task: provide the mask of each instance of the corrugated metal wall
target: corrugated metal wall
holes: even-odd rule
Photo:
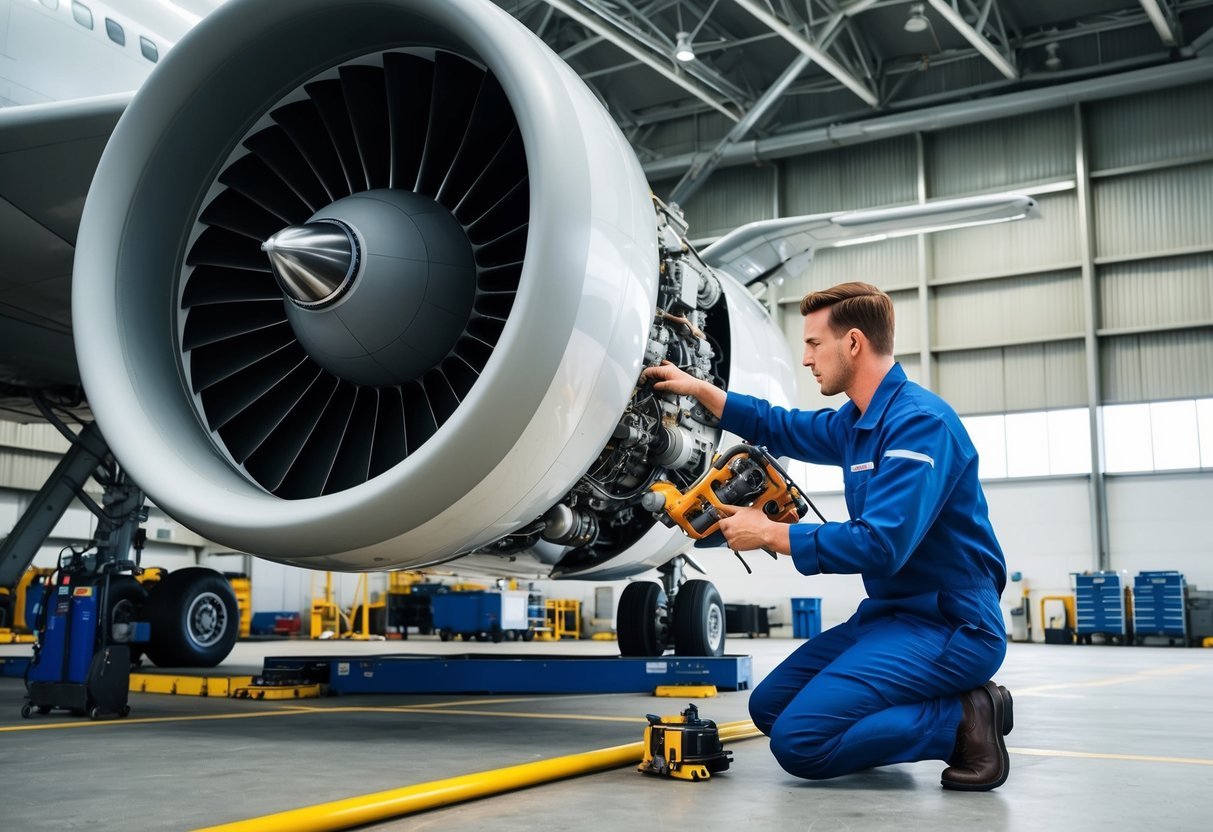
[[[1043,219],[937,233],[924,238],[925,257],[921,265],[916,237],[820,251],[806,273],[779,290],[789,315],[801,294],[846,280],[865,279],[893,293],[898,315],[897,354],[904,363],[921,356],[923,319],[928,321],[932,384],[964,413],[991,413],[1087,405],[1087,366],[1099,376],[1105,402],[1213,396],[1213,98],[1213,87],[1193,86],[928,133],[922,137],[921,173],[929,199],[1046,186],[1037,197]],[[783,162],[784,205],[788,214],[914,202],[920,173],[916,142],[902,138],[815,154]],[[1078,126],[1081,118],[1089,176],[1093,250],[1088,253],[1080,209]],[[1086,356],[1087,308],[1094,309],[1098,354]],[[1094,276],[1093,298],[1086,298],[1084,267]],[[920,284],[926,284],[927,316],[921,314]]]
[[[1057,109],[1027,116],[963,126],[930,134],[926,143],[928,198],[969,194],[1073,176],[1075,171],[1074,142],[1075,125],[1070,109]]]
[[[912,136],[836,149],[786,161],[783,165],[783,213],[788,216],[821,213],[869,207],[914,203],[917,198],[917,167],[915,142]]]

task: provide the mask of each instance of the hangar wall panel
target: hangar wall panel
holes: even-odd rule
[[[0,447],[17,448],[43,451],[59,454],[66,452],[68,444],[55,428],[47,424],[19,424],[15,422],[0,421]]]
[[[1085,106],[1092,170],[1096,171],[1120,168],[1213,153],[1213,85],[1193,85],[1097,102]]]
[[[1120,329],[1143,327],[1181,326],[1187,324],[1207,324],[1213,322],[1213,254],[1200,254],[1183,257],[1161,258],[1106,264],[1099,269],[1100,329]]]
[[[813,261],[799,279],[786,281],[780,296],[798,299],[808,292],[829,287],[844,281],[858,280],[872,283],[886,290],[909,287],[917,285],[917,241],[910,236],[870,244],[824,249],[816,253]]]
[[[1046,339],[1061,335],[1082,336],[1084,324],[1084,313],[1081,274],[1077,269],[936,287],[932,301],[933,346],[941,348],[979,347],[1033,339]]]
[[[1070,109],[1062,108],[1024,116],[951,128],[930,135],[927,142],[926,155],[928,194],[930,198],[961,195],[1007,188],[1025,183],[1053,180],[1074,175],[1074,122]]]
[[[1108,404],[1129,403],[1213,396],[1213,327],[1199,329],[1117,336],[1104,339],[1101,354],[1101,374],[1104,402]]]
[[[746,223],[775,217],[774,194],[775,171],[773,167],[739,166],[716,171],[683,207],[690,225],[688,233],[692,239],[720,236]]]
[[[937,360],[935,389],[961,414],[997,413],[1065,408],[1085,405],[1087,397],[1083,343],[1076,340],[941,353]]]
[[[1115,257],[1213,245],[1213,232],[1208,218],[1213,215],[1213,163],[1201,163],[1093,181],[1094,214],[1097,257]]]
[[[894,350],[902,359],[901,353],[916,353],[921,347],[922,340],[920,322],[918,294],[917,290],[889,292],[894,307],[895,329],[895,339]]]
[[[1076,197],[1072,191],[1038,196],[1042,219],[989,225],[943,232],[932,235],[932,282],[946,282],[988,275],[1051,269],[1064,265],[1077,265],[1081,257],[1081,250]]]
[[[783,167],[784,216],[822,213],[861,208],[913,203],[917,200],[917,153],[914,138],[910,136],[878,142],[846,147],[788,160]]]
[[[1112,567],[1119,570],[1126,569],[1133,575],[1142,570],[1177,570],[1185,574],[1187,583],[1205,589],[1213,587],[1213,553],[1209,546],[1209,506],[1213,504],[1213,478],[1206,474],[1175,472],[1142,476],[1114,476],[1108,478],[1108,513]]]

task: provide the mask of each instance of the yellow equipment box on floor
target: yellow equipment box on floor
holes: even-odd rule
[[[696,706],[692,704],[678,716],[661,717],[647,714],[649,724],[644,731],[644,756],[637,769],[641,772],[695,781],[710,779],[711,774],[728,770],[732,759],[732,752],[723,749],[716,724],[710,720],[700,720]]]

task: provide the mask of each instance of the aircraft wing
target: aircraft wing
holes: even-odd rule
[[[816,249],[956,228],[1021,219],[1038,216],[1036,200],[1020,194],[997,194],[942,200],[917,205],[801,216],[752,222],[732,231],[705,249],[700,255],[708,265],[726,272],[745,284],[803,270]]]
[[[130,93],[78,100],[0,109],[0,418],[39,418],[20,388],[72,388],[80,384],[71,332],[71,278],[76,237],[85,198],[102,152],[115,125],[131,98]]]

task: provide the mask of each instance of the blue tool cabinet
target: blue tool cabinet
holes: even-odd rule
[[[1074,574],[1076,621],[1075,633],[1080,643],[1091,644],[1091,636],[1097,634],[1112,639],[1118,639],[1124,642],[1127,636],[1129,620],[1126,611],[1125,592],[1126,586],[1124,576],[1114,571],[1102,571],[1089,574]]]
[[[1186,582],[1184,576],[1176,571],[1142,571],[1134,579],[1134,592],[1133,624],[1136,642],[1140,643],[1148,636],[1161,636],[1173,640],[1178,639],[1182,645],[1187,643],[1187,621],[1185,611]]]

